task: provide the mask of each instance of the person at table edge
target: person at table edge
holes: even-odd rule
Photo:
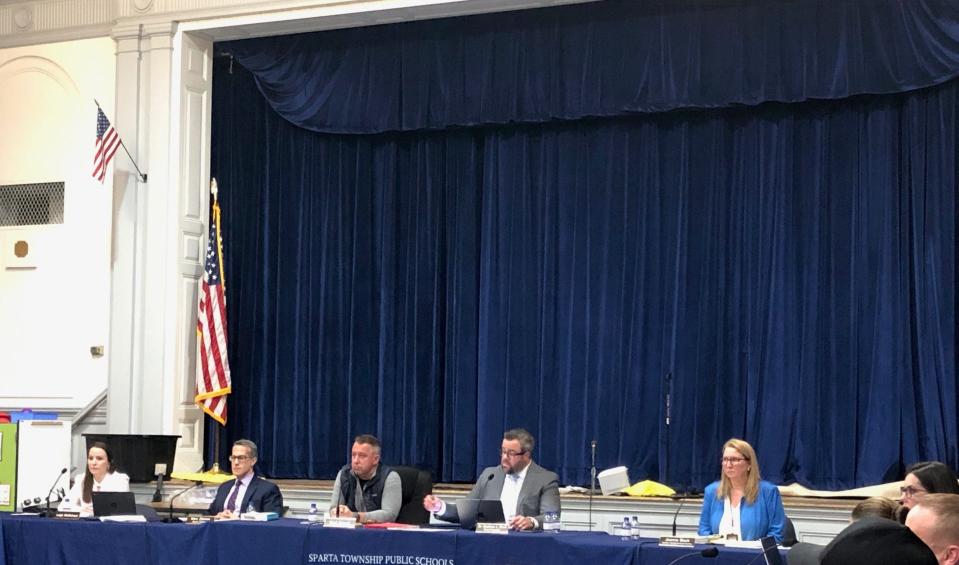
[[[355,517],[359,523],[393,522],[398,514],[402,504],[402,484],[398,474],[387,466],[380,464],[381,444],[375,436],[363,434],[355,437],[351,452],[351,462],[340,470],[335,480],[331,502],[330,513],[343,517]]]
[[[518,530],[541,530],[546,512],[555,512],[558,516],[561,510],[557,474],[541,467],[531,460],[535,441],[532,435],[524,429],[516,428],[504,433],[500,451],[500,466],[485,468],[467,498],[479,500],[500,500],[503,504],[505,515],[510,528]],[[459,516],[454,503],[449,504],[434,495],[427,495],[423,502],[424,508],[444,521],[459,522]]]
[[[235,518],[237,514],[251,510],[259,512],[275,512],[282,515],[283,498],[279,488],[273,483],[262,478],[253,471],[257,460],[257,445],[250,440],[240,439],[233,443],[230,459],[232,475],[236,478],[220,485],[207,513],[221,519]]]
[[[781,497],[777,487],[771,483],[761,480],[759,465],[754,449],[744,440],[733,438],[724,443],[721,464],[721,479],[706,486],[699,524],[698,534],[704,536],[717,534],[745,541],[755,540],[768,536],[774,537],[778,544],[782,542],[786,519]]]

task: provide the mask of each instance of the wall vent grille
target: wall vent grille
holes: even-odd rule
[[[62,224],[64,216],[64,182],[59,182],[6,185],[0,185],[0,227],[39,225]]]

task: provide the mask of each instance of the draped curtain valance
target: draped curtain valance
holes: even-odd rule
[[[219,45],[254,74],[259,88],[276,112],[297,126],[326,133],[365,133],[616,116],[632,113],[839,98],[861,94],[902,92],[945,82],[959,73],[959,2],[944,0],[792,0],[679,0],[617,0],[562,7],[226,42]]]

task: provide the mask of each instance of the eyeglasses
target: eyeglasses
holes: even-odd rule
[[[501,456],[506,456],[510,458],[516,457],[527,453],[527,451],[519,451],[519,452],[511,450],[502,450],[501,448],[500,453]]]
[[[921,488],[917,488],[913,486],[904,486],[899,489],[902,496],[905,497],[913,497],[917,494],[927,493],[927,490]]]
[[[228,459],[232,462],[242,462],[251,459],[251,457],[249,456],[244,455],[234,456],[231,455]]]
[[[739,457],[723,457],[721,460],[721,464],[729,464],[733,465],[741,463],[748,460],[747,458]]]

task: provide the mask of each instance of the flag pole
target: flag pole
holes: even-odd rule
[[[142,183],[147,183],[147,174],[143,173],[139,168],[137,163],[134,159],[123,141],[122,137],[118,136],[119,143],[124,149],[129,159],[135,168]],[[102,108],[95,97],[94,100],[98,108],[98,109],[102,111]],[[103,115],[106,115],[105,111]]]
[[[213,463],[212,467],[209,472],[216,474],[220,474],[219,457],[220,445],[220,440],[219,425],[214,425],[214,456]]]
[[[210,191],[213,200],[212,207],[214,211],[211,221],[216,223],[216,228],[215,232],[218,238],[220,237],[220,220],[218,210],[218,185],[215,178],[211,178]],[[220,446],[220,425],[214,425],[214,434],[213,439],[214,445],[214,449],[213,463],[209,473],[216,474],[222,474],[219,464]],[[217,257],[221,261],[220,278],[220,282],[225,293],[225,275],[222,269],[222,256]],[[218,241],[214,244],[219,248],[221,242]]]
[[[216,473],[220,473],[219,463],[220,445],[220,426],[215,424],[214,441],[214,456],[213,465],[211,472]],[[210,189],[214,204],[214,208],[218,203],[218,187],[215,177],[211,181]],[[221,271],[221,284],[223,284],[225,289],[225,285],[223,282],[223,274]],[[213,221],[219,222],[218,218],[213,218]],[[219,234],[219,229],[217,229],[217,234]],[[216,245],[220,245],[218,241]]]

